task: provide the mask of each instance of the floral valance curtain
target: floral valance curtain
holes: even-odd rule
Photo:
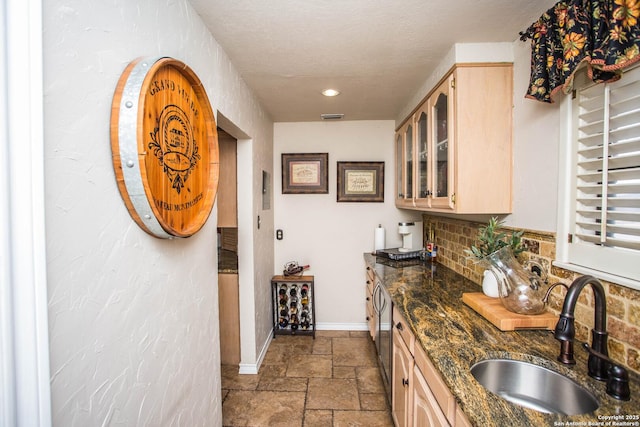
[[[595,82],[615,81],[620,78],[621,70],[640,60],[640,0],[569,0],[559,2],[545,13],[525,31],[520,34],[523,41],[531,39],[532,52],[531,61],[531,78],[526,97],[549,103],[553,102],[552,95],[562,88],[567,93],[571,91],[573,76],[579,65],[584,62],[589,64],[588,76]]]

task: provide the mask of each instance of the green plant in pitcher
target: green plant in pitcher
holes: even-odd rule
[[[469,258],[474,258],[478,260],[482,259],[503,247],[510,246],[515,257],[525,250],[522,238],[525,230],[515,231],[508,233],[502,231],[504,221],[499,221],[497,217],[492,217],[486,225],[480,228],[477,237],[477,245],[473,245],[465,251]]]

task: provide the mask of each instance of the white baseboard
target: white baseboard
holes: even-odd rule
[[[316,323],[316,330],[326,330],[328,331],[333,330],[364,331],[368,330],[368,322],[358,323],[332,323],[326,322],[328,323]]]
[[[259,369],[263,361],[270,344],[273,337],[273,328],[269,333],[258,356],[257,362],[252,364],[250,363],[240,363],[238,374],[258,374]]]

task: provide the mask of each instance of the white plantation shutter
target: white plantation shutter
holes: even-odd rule
[[[576,90],[572,108],[574,115],[574,163],[576,180],[574,185],[572,233],[570,237],[569,252],[570,262],[587,267],[635,280],[640,280],[640,66],[624,74],[623,78],[615,83],[593,85]]]

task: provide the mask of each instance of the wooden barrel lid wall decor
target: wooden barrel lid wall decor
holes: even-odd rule
[[[111,144],[114,167],[119,190],[127,208],[134,221],[146,232],[157,238],[189,237],[201,229],[209,216],[215,200],[219,177],[219,153],[217,131],[214,116],[206,93],[196,74],[183,62],[167,57],[136,59],[128,65],[119,80],[112,103],[111,122]]]

